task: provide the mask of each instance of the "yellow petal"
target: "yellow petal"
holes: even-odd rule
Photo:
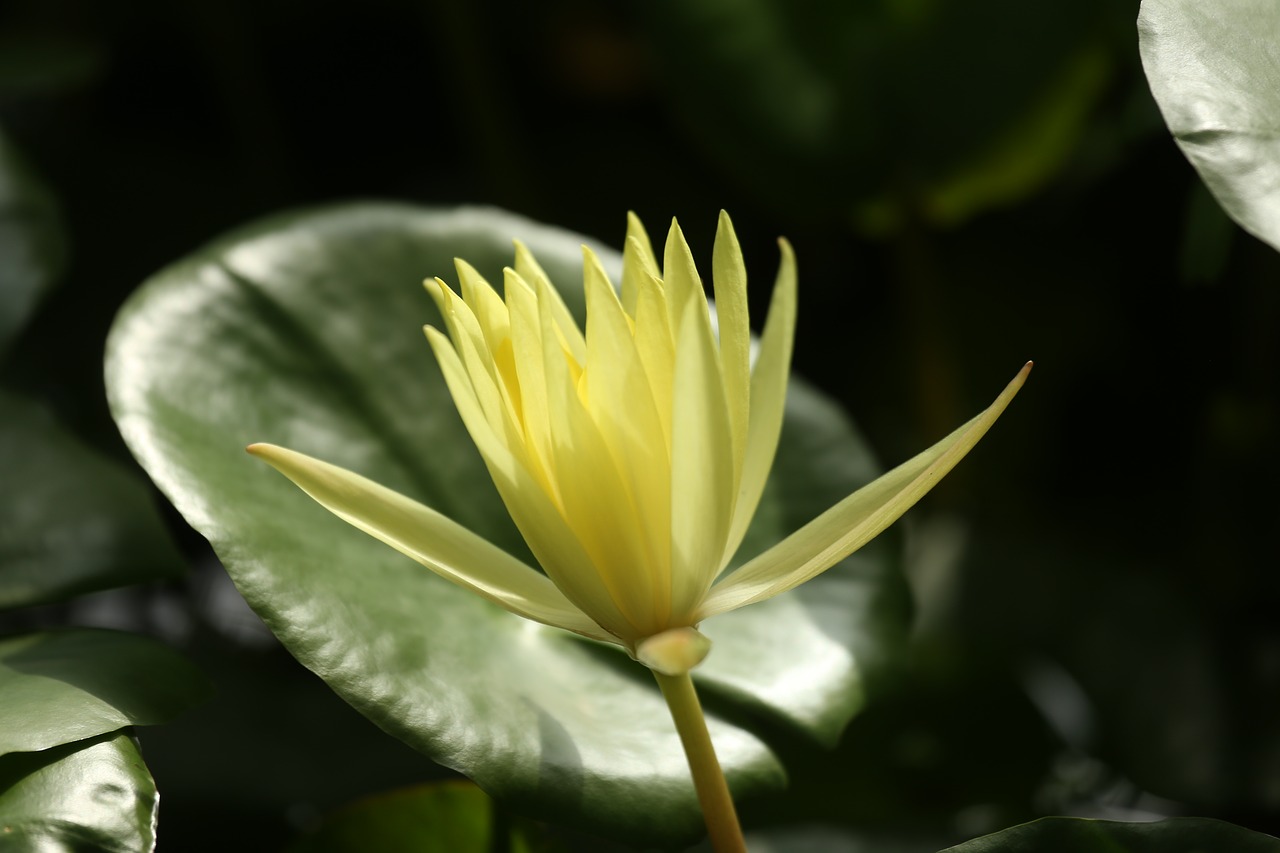
[[[469,389],[466,373],[448,338],[428,326],[427,334],[463,420],[484,461],[509,513],[539,564],[565,596],[615,637],[629,637],[634,633],[632,623],[614,604],[608,590],[602,588],[594,563],[565,519],[565,513],[556,495],[542,487],[525,447],[505,445],[469,391],[461,394],[455,388]],[[557,341],[552,362],[559,362],[560,374],[547,380],[570,383],[563,353]],[[554,434],[565,435],[568,428],[559,421]],[[549,309],[544,309],[544,322],[553,324]]]
[[[424,332],[432,348],[441,371],[459,414],[478,449],[489,467],[509,472],[516,463],[518,450],[509,439],[508,432],[489,418],[477,396],[473,383],[450,338],[432,327],[426,326]]]
[[[724,549],[736,495],[727,406],[715,345],[706,316],[693,300],[689,300],[679,333],[676,351],[672,421],[672,546],[673,608],[678,617],[690,618],[720,568],[720,559]]]
[[[575,360],[580,364],[585,362],[586,354],[586,347],[584,335],[557,290],[545,272],[525,245],[519,241],[515,241],[516,254],[515,269],[526,282],[530,284],[538,295],[539,301],[547,299],[558,328]]]
[[[924,452],[863,487],[772,548],[739,568],[714,586],[705,601],[698,618],[705,618],[772,597],[815,577],[872,539],[911,507],[963,458],[997,419],[1022,386],[1031,368],[1029,362],[988,409]]]
[[[670,615],[670,533],[671,503],[670,458],[652,393],[631,328],[631,324],[596,255],[584,247],[584,281],[588,314],[587,343],[588,347],[587,396],[591,417],[620,474],[627,494],[616,496],[614,503],[630,502],[624,510],[630,514],[624,532],[636,532],[638,541],[628,543],[625,537],[608,537],[616,547],[627,551],[609,560],[619,571],[647,576],[647,586],[635,582],[636,593],[652,597],[655,616],[660,620]]]
[[[559,495],[552,471],[551,425],[548,410],[546,376],[543,366],[543,345],[536,297],[533,290],[518,273],[509,268],[504,271],[504,287],[509,316],[514,367],[521,390],[521,417],[531,462],[531,469],[549,495]]]
[[[485,416],[496,431],[504,436],[504,440],[509,446],[514,438],[511,428],[514,414],[514,403],[504,387],[478,321],[468,305],[461,299],[439,278],[426,282],[427,289],[436,300],[448,328],[454,349],[466,371],[474,396],[478,401]]]
[[[677,222],[673,219],[664,249],[663,274],[662,278],[668,306],[671,325],[678,340],[680,326],[686,315],[686,310],[691,303],[697,305],[701,315],[709,318],[705,295],[690,249]]]
[[[739,483],[739,493],[721,568],[731,560],[742,540],[755,513],[773,463],[782,427],[796,320],[797,280],[794,252],[787,240],[780,240],[781,261],[757,358],[750,378],[750,405],[746,444]]]
[[[272,465],[327,509],[354,526],[407,555],[440,576],[477,593],[514,614],[599,640],[618,642],[570,602],[545,576],[434,510],[356,474],[297,452],[266,444],[254,444],[247,450]]]
[[[454,263],[459,275],[462,298],[475,317],[505,397],[511,406],[513,416],[518,420],[522,409],[520,386],[517,378],[511,339],[509,313],[503,300],[492,287],[472,266],[458,258]]]
[[[721,361],[732,436],[735,465],[740,476],[748,428],[750,383],[750,333],[747,294],[747,276],[739,244],[727,213],[721,210],[713,253],[713,283],[717,314]]]
[[[653,274],[640,280],[635,317],[635,344],[652,392],[655,406],[661,426],[664,445],[669,456],[671,431],[675,346],[674,335],[669,316],[662,281]]]
[[[559,490],[562,521],[588,559],[586,565],[560,565],[552,555],[540,561],[545,570],[572,601],[606,627],[628,641],[645,635],[656,618],[651,576],[639,566],[639,523],[614,459],[584,405],[571,361],[556,327],[555,309],[540,291],[538,299],[555,477]]]
[[[660,271],[648,236],[639,218],[632,212],[628,212],[621,287],[621,301],[627,314],[635,319],[640,283],[650,277],[660,277]]]

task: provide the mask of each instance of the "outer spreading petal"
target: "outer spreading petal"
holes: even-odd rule
[[[997,419],[1021,387],[1031,369],[1029,362],[987,410],[929,449],[862,488],[766,552],[746,563],[713,587],[698,616],[705,618],[772,597],[812,579],[879,534],[930,490],[971,449]]]
[[[272,465],[327,509],[354,526],[389,545],[447,579],[473,591],[517,615],[603,641],[618,642],[570,602],[550,580],[512,556],[434,510],[356,474],[296,452],[268,444],[254,444],[247,450]]]

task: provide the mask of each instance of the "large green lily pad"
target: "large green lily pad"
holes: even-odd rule
[[[60,600],[86,592],[181,575],[185,563],[165,529],[144,483],[117,463],[90,449],[69,433],[41,406],[0,390],[0,470],[4,470],[5,487],[0,494],[0,610]]]
[[[49,853],[92,851],[96,853],[148,853],[155,848],[157,796],[156,786],[139,753],[136,742],[126,733],[114,732],[40,752],[11,754],[0,757],[0,850]]]
[[[207,696],[209,685],[200,672],[181,655],[156,640],[128,633],[97,629],[67,629],[0,639],[0,754],[37,751],[132,726],[163,723]]]
[[[234,233],[158,274],[123,308],[108,342],[107,379],[113,413],[133,453],[192,525],[208,537],[245,597],[292,653],[376,724],[518,808],[634,839],[681,840],[697,835],[702,824],[677,736],[648,672],[620,653],[520,619],[442,580],[329,515],[282,477],[242,452],[249,442],[270,441],[334,462],[423,501],[531,561],[456,413],[419,327],[440,321],[418,281],[436,274],[452,279],[452,257],[464,257],[495,283],[512,257],[511,238],[525,240],[578,313],[582,306],[580,237],[491,209],[428,210],[390,204],[366,204],[284,215]],[[739,795],[777,789],[784,776],[771,750],[744,720],[790,727],[829,742],[862,704],[865,691],[905,637],[908,593],[882,547],[871,548],[794,594],[711,620],[704,627],[717,645],[699,674],[713,709],[712,731],[732,785]],[[780,537],[873,476],[876,467],[849,424],[815,393],[798,386],[792,395],[779,463],[743,556]],[[615,270],[619,254],[596,246]],[[756,281],[771,282],[774,270],[756,270]]]
[[[1178,818],[1146,823],[1131,823],[1075,818],[1046,818],[1007,829],[949,848],[942,853],[1082,853],[1221,853],[1277,853],[1280,849],[1280,840],[1221,821],[1196,818]]]
[[[1271,0],[1143,0],[1138,22],[1141,57],[1154,97],[1175,140],[1224,209],[1241,227],[1280,250],[1280,6]]]

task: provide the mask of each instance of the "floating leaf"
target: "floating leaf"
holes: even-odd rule
[[[181,575],[185,562],[167,533],[144,484],[120,465],[88,448],[64,430],[46,410],[23,399],[0,390],[0,470],[4,470],[5,488],[0,491],[0,610],[60,600],[86,592]]]
[[[133,740],[127,733],[115,732],[41,751],[0,756],[0,848],[9,851],[94,851],[98,853],[146,853],[154,849],[158,792]]]
[[[179,654],[158,641],[128,633],[95,629],[71,629],[23,635],[0,641],[0,754],[37,751],[132,726],[162,723],[206,697],[209,688],[203,676]]]
[[[1143,0],[1138,20],[1140,52],[1152,93],[1175,140],[1223,208],[1241,227],[1280,250],[1280,7],[1271,0]]]
[[[948,848],[944,853],[1023,853],[1030,850],[1039,853],[1207,853],[1275,853],[1280,850],[1280,840],[1220,821],[1195,818],[1179,818],[1147,823],[1128,823],[1077,818],[1044,818]]]
[[[525,241],[578,313],[582,307],[580,238],[493,210],[432,211],[394,205],[359,205],[278,217],[231,235],[157,275],[123,309],[108,343],[108,387],[115,418],[136,456],[191,524],[209,538],[245,597],[295,656],[375,723],[440,762],[466,772],[487,791],[520,807],[636,839],[683,840],[702,828],[685,761],[666,709],[646,671],[616,652],[519,619],[446,582],[334,518],[242,450],[253,440],[278,443],[339,464],[422,501],[531,562],[454,408],[420,328],[440,320],[418,283],[429,275],[451,276],[452,257],[465,257],[494,283],[512,258],[511,238]],[[880,542],[799,591],[706,623],[716,647],[700,673],[711,708],[742,705],[828,742],[838,734],[904,637],[908,610],[906,589]],[[874,464],[846,420],[817,395],[798,386],[790,401],[778,464],[742,555],[754,554],[875,475]],[[732,784],[739,795],[777,788],[783,776],[769,748],[748,728],[715,717],[711,729]],[[596,247],[616,272],[619,255]]]

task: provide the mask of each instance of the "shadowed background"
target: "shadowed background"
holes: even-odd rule
[[[834,755],[795,747],[792,793],[745,810],[754,822],[845,822],[861,830],[955,840],[1045,813],[1214,815],[1265,831],[1280,830],[1280,636],[1271,526],[1280,396],[1280,260],[1223,216],[1170,139],[1141,74],[1134,25],[1138,3],[977,1],[623,3],[287,2],[13,0],[0,15],[0,126],[55,197],[68,239],[62,276],[8,352],[0,383],[43,401],[87,443],[127,461],[103,400],[100,351],[115,309],[142,279],[225,230],[279,209],[352,198],[392,198],[433,205],[489,203],[620,246],[629,208],[659,236],[675,214],[706,270],[718,209],[731,212],[747,259],[755,317],[762,317],[782,234],[797,248],[802,289],[795,369],[844,404],[886,463],[896,463],[977,412],[1029,357],[1038,363],[1026,389],[985,442],[905,521],[918,618],[912,665],[895,689],[856,719]],[[253,830],[263,849],[276,849],[323,811],[357,796],[443,773],[372,728],[281,652],[245,610],[199,539],[169,515],[193,570],[183,582],[84,600],[9,620],[112,625],[161,634],[211,673],[219,697],[170,726],[142,732],[143,751],[161,789],[161,849],[226,849],[207,822]]]

